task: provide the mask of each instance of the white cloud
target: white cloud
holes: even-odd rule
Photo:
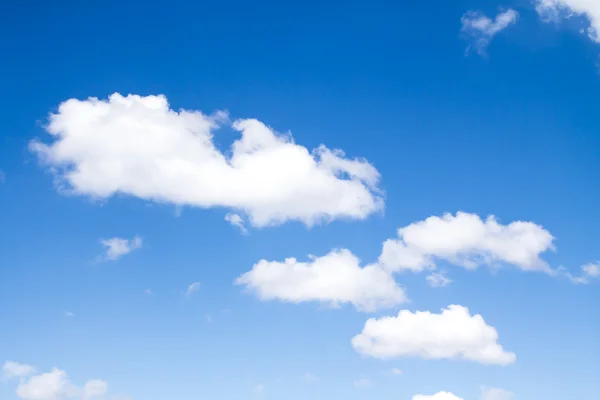
[[[199,282],[195,282],[191,284],[190,284],[187,289],[186,292],[186,296],[189,297],[200,290],[200,284]]]
[[[16,390],[17,397],[23,400],[62,400],[70,398],[79,398],[83,400],[101,400],[108,394],[108,385],[106,381],[94,379],[87,381],[81,388],[71,382],[66,372],[57,368],[53,368],[50,372],[43,373],[31,376],[35,372],[34,368],[30,366],[7,361],[4,365],[3,372],[13,378],[17,377],[21,378]]]
[[[150,296],[154,294],[154,292],[150,289],[149,288],[145,290],[144,293],[148,296]]]
[[[105,254],[99,260],[105,260],[114,261],[125,255],[126,255],[133,251],[142,247],[142,239],[136,235],[133,239],[125,239],[116,237],[108,239],[101,240],[101,244],[105,247]]]
[[[119,194],[134,196],[142,199],[204,208],[222,207],[244,213],[252,225],[260,227],[296,220],[308,225],[340,218],[362,219],[384,208],[382,193],[377,188],[380,173],[364,159],[348,159],[341,150],[331,150],[322,145],[312,151],[294,142],[290,135],[280,135],[256,119],[244,119],[233,122],[230,126],[241,134],[241,138],[232,143],[231,152],[221,152],[213,143],[213,133],[222,123],[230,123],[222,111],[209,117],[198,111],[172,110],[164,96],[125,96],[115,93],[106,100],[91,98],[84,100],[71,99],[61,103],[56,114],[51,114],[46,129],[52,138],[49,144],[34,139],[29,148],[55,173],[63,192],[103,199]]]
[[[494,20],[488,17],[480,11],[470,11],[463,15],[461,19],[462,27],[461,31],[468,39],[471,43],[467,48],[467,53],[472,49],[481,55],[484,55],[489,44],[494,37],[501,31],[505,29],[512,24],[516,23],[519,14],[512,8],[498,14]]]
[[[258,384],[254,389],[255,393],[260,394],[262,394],[263,393],[265,388],[264,384]]]
[[[504,350],[498,342],[498,334],[495,328],[486,324],[482,316],[478,315],[471,316],[468,308],[458,305],[451,305],[439,314],[434,314],[428,311],[413,313],[407,310],[400,311],[397,317],[372,318],[367,321],[361,333],[352,339],[352,344],[355,350],[363,355],[383,359],[388,359],[402,357],[418,357],[426,359],[462,359],[485,364],[507,365],[515,362],[516,358],[515,354]]]
[[[241,233],[246,234],[247,230],[244,224],[244,221],[242,217],[238,214],[233,213],[229,213],[225,215],[225,221],[229,222],[232,226],[237,227],[240,231]]]
[[[384,242],[383,248],[379,261],[384,267],[394,271],[410,270],[416,272],[435,268],[435,260],[443,260],[470,269],[483,265],[495,265],[508,264],[527,271],[540,271],[552,273],[547,263],[540,258],[541,254],[553,249],[553,236],[542,227],[531,222],[516,221],[504,226],[492,215],[483,221],[478,215],[458,211],[457,215],[445,214],[441,217],[432,216],[422,221],[413,223],[398,230],[398,239],[390,239]]]
[[[359,379],[354,382],[354,386],[358,388],[364,388],[368,387],[372,385],[372,381],[368,379],[362,378],[360,379]]]
[[[481,392],[481,400],[514,400],[514,394],[506,390],[498,388],[482,387]]]
[[[69,311],[65,311],[64,314],[65,317],[70,318],[74,317],[74,313]]]
[[[451,283],[454,282],[446,276],[443,272],[437,273],[439,272],[434,272],[429,275],[425,278],[431,287],[443,287],[447,286]]]
[[[600,43],[600,2],[596,0],[533,0],[536,5],[536,9],[544,21],[556,21],[562,18],[570,18],[574,16],[581,16],[586,18],[589,23],[587,34],[591,40]]]
[[[391,371],[392,374],[398,376],[403,374],[404,373],[401,369],[395,368],[394,367]]]
[[[375,264],[361,267],[359,259],[348,250],[333,250],[323,257],[313,257],[307,262],[300,262],[293,258],[288,258],[284,262],[261,260],[253,266],[252,270],[237,278],[236,284],[243,285],[249,290],[255,292],[261,300],[278,300],[293,303],[313,301],[320,302],[335,307],[345,303],[352,303],[359,311],[373,311],[380,307],[387,307],[397,305],[407,300],[404,290],[397,284],[392,275]]]
[[[15,378],[23,378],[32,374],[36,371],[34,367],[30,365],[17,363],[12,361],[6,361],[2,367],[2,378],[5,380],[9,380]]]
[[[584,264],[586,265],[581,266],[581,274],[578,276],[574,276],[567,272],[567,276],[574,284],[590,284],[596,280],[600,280],[600,261],[594,263]]]
[[[438,393],[431,395],[421,395],[423,394],[416,395],[412,397],[412,400],[463,400],[462,398],[455,395],[449,392],[438,392]]]

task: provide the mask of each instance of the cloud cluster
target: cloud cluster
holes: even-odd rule
[[[33,375],[36,372],[34,367],[10,361],[6,361],[3,366],[3,377],[7,379],[20,378],[16,391],[17,396],[23,400],[61,400],[69,398],[78,398],[82,400],[103,400],[108,392],[108,385],[105,381],[95,379],[87,381],[81,388],[71,382],[66,372],[55,367],[49,372]]]
[[[587,29],[587,34],[592,41],[600,43],[600,2],[593,0],[534,0],[536,9],[544,21],[557,21],[562,18],[570,18],[574,16],[580,16],[584,17],[589,21],[589,25]]]
[[[468,308],[458,305],[452,305],[437,314],[426,311],[411,312],[407,310],[403,310],[395,317],[370,318],[365,324],[362,332],[352,339],[352,344],[355,350],[363,355],[383,359],[388,359],[402,357],[417,357],[425,359],[462,359],[485,364],[507,365],[515,362],[516,354],[504,350],[498,342],[499,337],[495,328],[487,324],[481,315],[471,315]]]
[[[468,11],[461,19],[462,26],[461,31],[465,37],[469,40],[470,44],[467,48],[467,52],[474,50],[480,55],[484,55],[489,44],[494,37],[500,32],[516,22],[518,17],[518,12],[512,9],[509,9],[496,15],[495,19],[492,20],[480,11]]]
[[[316,301],[336,306],[346,303],[352,304],[361,311],[374,311],[381,308],[396,306],[406,301],[408,296],[395,280],[394,274],[409,271],[417,273],[430,270],[427,280],[431,286],[440,287],[450,284],[452,280],[442,272],[435,272],[439,260],[470,269],[482,266],[500,267],[507,265],[526,271],[553,272],[541,256],[545,252],[553,249],[553,236],[542,227],[531,222],[516,221],[506,225],[501,224],[495,217],[491,216],[484,220],[475,214],[459,212],[455,215],[433,216],[398,229],[398,238],[385,240],[378,262],[361,267],[360,260],[348,249],[334,250],[324,256],[310,258],[309,262],[299,262],[293,257],[282,262],[262,260],[255,264],[251,270],[238,278],[235,283],[244,286],[263,300],[276,300],[294,303]]]
[[[35,139],[29,147],[55,174],[64,192],[103,199],[122,194],[152,201],[205,208],[221,207],[237,211],[248,217],[252,226],[261,227],[296,220],[308,225],[340,218],[349,219],[362,219],[383,209],[384,201],[378,188],[379,172],[364,159],[350,159],[340,150],[331,150],[322,145],[312,151],[294,142],[291,136],[278,134],[260,121],[253,119],[240,119],[229,125],[241,135],[226,152],[219,151],[213,140],[213,133],[222,124],[229,123],[226,114],[203,115],[200,111],[172,110],[164,96],[121,95],[116,92],[106,100],[91,98],[84,100],[71,99],[60,104],[58,111],[50,116],[46,129],[51,136],[49,144]]]

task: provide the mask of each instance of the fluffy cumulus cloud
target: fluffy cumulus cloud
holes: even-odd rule
[[[466,52],[473,50],[482,55],[484,55],[489,44],[494,37],[500,32],[516,22],[518,17],[518,12],[512,9],[509,9],[496,15],[495,19],[491,19],[480,11],[469,11],[461,18],[462,28],[461,30],[464,36],[468,39],[470,43]]]
[[[503,389],[497,388],[485,387],[481,387],[481,400],[512,400],[515,398],[513,393]]]
[[[218,149],[213,140],[213,133],[221,124],[229,123],[226,114],[219,112],[211,116],[192,110],[172,111],[165,96],[146,96],[113,94],[106,100],[91,98],[84,100],[70,99],[61,104],[56,113],[51,114],[46,129],[51,137],[50,142],[35,140],[30,143],[30,149],[55,173],[61,189],[68,193],[102,199],[121,194],[154,201],[201,208],[222,207],[243,213],[253,225],[259,227],[297,220],[309,225],[338,218],[363,219],[384,207],[383,199],[378,189],[379,173],[367,160],[347,158],[341,150],[332,150],[322,145],[312,151],[295,143],[290,135],[281,135],[254,118],[234,121],[230,126],[242,135],[224,152]]]
[[[398,230],[398,238],[385,241],[379,261],[382,266],[393,271],[408,270],[418,272],[436,268],[436,260],[442,260],[460,266],[471,269],[484,265],[510,265],[526,271],[535,271],[552,272],[547,263],[541,259],[541,254],[553,249],[553,236],[541,226],[530,222],[516,221],[506,225],[501,224],[494,216],[489,216],[485,220],[474,214],[459,212],[455,215],[447,214],[440,216],[433,216],[421,221],[413,223]]]
[[[372,318],[367,321],[362,332],[352,339],[352,344],[355,350],[363,355],[383,359],[388,359],[402,357],[417,357],[425,359],[462,359],[485,364],[507,365],[515,362],[517,356],[513,353],[505,351],[498,341],[499,337],[495,328],[487,324],[481,315],[471,315],[468,308],[458,305],[452,305],[437,314],[427,311],[414,313],[404,309],[395,317]]]
[[[10,378],[20,378],[16,391],[17,397],[24,400],[61,400],[73,398],[84,400],[103,400],[108,392],[108,385],[105,381],[95,379],[87,381],[82,387],[73,384],[65,371],[55,368],[48,372],[34,375],[35,369],[28,365],[7,361],[3,367],[3,373]]]
[[[544,21],[556,21],[562,18],[570,18],[577,16],[586,18],[589,23],[586,32],[590,39],[596,42],[600,43],[600,2],[596,0],[534,0],[538,12]]]
[[[449,392],[439,392],[432,395],[427,395],[419,394],[412,397],[412,400],[463,400],[462,398],[455,395]]]
[[[250,271],[237,278],[236,283],[244,286],[249,290],[256,293],[261,300],[278,300],[293,303],[312,301],[320,302],[334,307],[346,303],[352,304],[361,311],[373,311],[380,307],[386,307],[396,305],[406,301],[405,291],[397,284],[392,275],[375,264],[361,267],[359,259],[348,250],[335,250],[322,257],[312,257],[308,262],[300,262],[293,258],[289,258],[282,262],[261,260]]]
[[[15,378],[23,378],[32,374],[36,372],[35,367],[26,364],[22,364],[12,361],[6,361],[2,367],[2,378],[5,380],[9,380]]]
[[[114,261],[125,255],[129,254],[133,251],[142,247],[143,242],[141,238],[136,236],[131,239],[127,239],[116,237],[101,240],[102,245],[105,249],[105,254],[98,259],[103,260]]]

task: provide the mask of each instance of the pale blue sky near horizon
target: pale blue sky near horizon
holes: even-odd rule
[[[33,365],[42,373],[60,367],[77,386],[91,379],[107,380],[111,395],[125,395],[135,400],[194,399],[411,399],[413,395],[449,391],[466,400],[479,400],[481,386],[502,388],[515,393],[515,399],[592,399],[600,396],[600,292],[597,284],[576,285],[565,278],[510,268],[469,270],[444,264],[452,283],[444,288],[430,288],[423,273],[396,275],[411,301],[373,314],[358,312],[350,304],[335,308],[313,302],[298,304],[261,300],[232,282],[261,259],[282,261],[289,256],[305,262],[309,255],[324,256],[332,249],[348,248],[366,264],[377,261],[384,240],[395,237],[397,229],[428,217],[461,211],[498,218],[504,224],[519,220],[540,224],[555,237],[556,251],[542,255],[554,269],[563,266],[577,276],[580,266],[600,260],[600,113],[598,109],[600,44],[579,33],[575,21],[554,24],[541,21],[530,1],[387,2],[196,2],[133,1],[80,3],[7,2],[0,13],[0,81],[3,128],[0,137],[0,362],[7,360]],[[113,93],[166,96],[173,110],[228,111],[232,118],[257,118],[280,132],[291,132],[296,143],[311,150],[322,144],[370,161],[380,173],[386,208],[361,220],[340,219],[308,227],[297,221],[261,228],[249,227],[245,236],[225,221],[226,208],[175,207],[120,194],[101,201],[58,193],[52,174],[27,147],[31,139],[51,140],[43,128],[59,105],[69,99],[105,98]],[[450,304],[462,304],[497,329],[501,345],[518,356],[511,366],[483,365],[470,361],[400,358],[384,361],[359,355],[350,344],[370,317],[395,315],[401,309],[438,312]],[[501,7],[517,9],[519,20],[493,37],[484,56],[464,53],[469,42],[461,34],[461,16],[473,9],[494,17]],[[101,239],[142,237],[144,246],[114,261],[96,262],[103,251]],[[238,133],[225,129],[214,134],[218,148],[227,149]],[[15,381],[0,382],[0,399],[17,400]],[[200,282],[198,292],[186,297],[189,284]],[[354,385],[361,378],[372,382],[366,388]],[[306,382],[306,373],[318,377],[318,382]]]

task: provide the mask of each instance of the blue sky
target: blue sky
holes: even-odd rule
[[[59,4],[8,2],[0,16],[3,127],[0,144],[0,398],[10,400],[306,399],[498,400],[596,398],[600,392],[599,246],[600,142],[597,97],[600,87],[599,6],[581,0],[493,1],[441,2],[278,2],[105,2],[94,4],[70,1]]]

